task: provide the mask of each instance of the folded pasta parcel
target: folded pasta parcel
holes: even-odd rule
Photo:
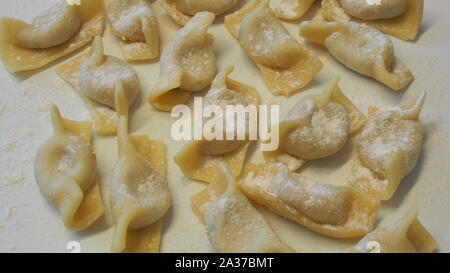
[[[414,76],[405,65],[401,64],[395,55],[393,43],[388,36],[377,30],[365,24],[361,24],[353,22],[344,22],[334,23],[311,21],[306,21],[301,24],[300,29],[300,35],[307,40],[317,43],[325,47],[334,58],[352,70],[365,76],[370,77],[384,84],[394,90],[400,90],[407,86],[414,80]]]
[[[294,172],[290,172],[284,163],[271,163],[258,165],[252,164],[247,165],[241,178],[238,182],[239,187],[248,198],[266,207],[273,212],[318,233],[335,238],[350,238],[363,236],[372,230],[375,222],[380,202],[376,199],[365,193],[347,186],[336,186],[313,180]]]
[[[415,39],[419,31],[423,18],[424,0],[381,0],[376,2],[365,0],[323,0],[321,4],[322,6],[322,13],[327,21],[336,22],[346,22],[353,21],[367,24],[385,33],[404,40],[411,40]]]
[[[95,131],[100,134],[116,134],[118,123],[114,95],[116,85],[120,83],[124,89],[127,100],[131,106],[140,91],[140,85],[138,76],[134,69],[128,64],[120,59],[113,56],[104,55],[102,38],[98,36],[94,40],[90,52],[77,57],[65,64],[57,68],[58,75],[75,88],[89,109],[92,118],[94,122]]]
[[[169,15],[174,21],[180,25],[186,25],[189,20],[196,14],[200,12],[207,11],[218,15],[222,14],[231,9],[235,6],[238,0],[158,0],[162,7],[166,10]]]
[[[279,124],[280,142],[278,149],[268,152],[264,152],[265,159],[269,162],[281,162],[285,164],[293,171],[298,169],[305,161],[314,160],[331,156],[341,150],[348,142],[350,138],[360,131],[366,122],[366,118],[353,103],[342,91],[338,84],[340,78],[336,78],[329,85],[321,95],[309,96],[300,99]]]
[[[292,37],[282,24],[271,11],[267,0],[260,1],[256,0],[249,3],[245,7],[233,14],[226,16],[225,23],[230,33],[238,39],[241,46],[247,54],[259,68],[266,83],[270,91],[276,95],[289,95],[305,87],[322,68],[322,64],[319,59]]]
[[[405,213],[402,211],[391,215],[384,219],[376,229],[367,235],[352,248],[352,252],[361,253],[373,252],[377,253],[433,253],[437,248],[437,243],[432,236],[426,229],[419,220],[418,217],[419,212],[417,208],[413,208]]]
[[[121,0],[106,0],[106,12],[114,34],[120,40],[121,50],[125,59],[128,60],[140,60],[153,59],[159,56],[159,30],[157,20],[151,8],[150,3],[146,0],[129,0],[125,1]]]
[[[159,252],[162,229],[162,219],[172,204],[166,174],[164,142],[151,140],[146,136],[128,136],[128,107],[125,94],[122,86],[118,84],[115,91],[116,100],[116,107],[119,117],[118,141],[119,157],[113,169],[112,174],[110,193],[110,201],[112,213],[115,221],[115,228],[112,246],[112,252],[151,253]]]
[[[389,111],[382,111],[374,107],[370,108],[368,121],[356,141],[357,154],[349,181],[353,186],[369,193],[381,200],[389,200],[394,194],[404,177],[414,169],[419,157],[423,140],[423,130],[419,120],[419,116],[423,108],[425,101],[425,93],[417,98],[406,103],[399,108]]]
[[[103,0],[82,0],[80,5],[70,5],[64,0],[59,0],[54,6],[40,14],[29,24],[19,20],[10,18],[2,18],[0,24],[0,55],[7,69],[11,72],[15,72],[28,71],[38,69],[50,63],[55,60],[67,55],[87,44],[97,35],[101,35],[104,29]]]
[[[285,252],[293,252],[289,247],[285,245],[259,212],[253,206],[237,186],[234,178],[225,165],[222,164],[214,181],[208,187],[191,198],[192,209],[202,223],[206,224],[209,239],[211,243],[217,251],[221,252],[242,253],[262,253]]]
[[[217,70],[216,63],[216,57],[213,48],[214,37],[207,32],[213,22],[215,17],[213,13],[207,12],[200,12],[195,15],[175,36],[169,43],[163,51],[160,62],[160,75],[156,84],[152,89],[149,98],[150,104],[156,109],[162,111],[171,111],[174,106],[186,103],[193,93],[200,91],[209,86],[213,80]]]
[[[223,163],[227,166],[234,177],[237,177],[242,171],[247,152],[252,142],[249,138],[250,132],[245,128],[250,128],[250,123],[255,124],[258,122],[250,118],[257,116],[257,105],[259,105],[259,96],[256,89],[231,79],[229,75],[234,69],[230,67],[216,76],[210,90],[203,99],[203,106],[204,110],[207,106],[220,107],[222,115],[218,114],[204,120],[205,127],[208,123],[214,124],[214,131],[220,134],[221,139],[216,138],[217,134],[212,135],[211,137],[203,135],[201,140],[195,140],[188,143],[181,149],[175,157],[175,161],[180,168],[184,175],[191,179],[207,182],[211,182],[217,174],[218,166]],[[234,106],[237,108],[242,107],[245,112],[236,111],[232,117],[236,116],[236,122],[231,122],[227,120],[226,107]],[[215,124],[222,124],[222,128],[217,128]],[[233,136],[233,139],[227,139],[227,136]]]
[[[276,16],[280,19],[287,20],[297,20],[301,18],[311,7],[315,1],[316,0],[280,0],[280,1],[276,7],[274,8],[274,12]]]
[[[91,145],[92,124],[89,122],[79,122],[63,119],[57,107],[53,106],[51,113],[54,133],[39,149],[36,156],[34,168],[36,180],[42,194],[58,209],[66,228],[77,231],[85,229],[95,222],[103,213],[104,209],[101,198],[98,178],[96,158]]]

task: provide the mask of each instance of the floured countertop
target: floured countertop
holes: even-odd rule
[[[425,2],[425,14],[421,32],[416,42],[406,42],[393,38],[397,56],[415,75],[416,79],[406,92],[394,92],[371,79],[360,76],[338,63],[322,48],[308,44],[321,59],[325,67],[305,90],[289,98],[281,96],[275,98],[266,87],[258,70],[227,31],[220,16],[210,31],[215,37],[214,45],[220,72],[230,65],[236,66],[232,78],[257,88],[264,104],[281,104],[282,115],[302,96],[319,93],[334,76],[341,76],[341,85],[345,93],[366,113],[368,106],[389,107],[395,106],[405,98],[427,90],[428,96],[421,119],[425,132],[425,143],[417,166],[407,178],[403,181],[392,200],[382,203],[379,220],[390,213],[415,205],[420,208],[419,218],[439,244],[439,252],[450,252],[450,120],[448,113],[450,97],[450,19],[447,12],[450,8],[450,2],[445,0],[434,0]],[[0,64],[0,252],[69,252],[66,248],[68,241],[79,241],[83,252],[109,252],[112,238],[111,217],[107,214],[91,227],[83,232],[71,232],[65,229],[57,212],[40,194],[34,178],[33,169],[34,157],[38,148],[52,133],[49,113],[51,104],[58,104],[64,117],[77,120],[85,120],[89,117],[87,109],[78,95],[69,85],[56,75],[55,68],[86,49],[86,48],[37,72],[12,75]],[[133,64],[139,75],[141,83],[141,93],[131,111],[130,133],[148,135],[153,139],[165,140],[167,152],[168,178],[173,200],[172,208],[165,217],[161,252],[214,252],[207,238],[206,230],[191,210],[190,197],[205,186],[201,183],[184,178],[172,158],[184,143],[173,141],[170,136],[171,122],[170,113],[157,112],[146,102],[147,94],[158,78],[160,63],[148,61]],[[261,208],[260,210],[284,242],[297,251],[310,252],[347,252],[358,240],[344,240],[325,237]],[[327,183],[345,184],[353,151],[351,143],[335,156],[309,164],[303,174]],[[94,141],[103,192],[107,193],[111,170],[117,158],[116,137],[97,136]],[[12,16],[28,21],[41,10],[50,6],[55,0],[5,0],[0,3],[0,16]],[[179,27],[163,12],[158,3],[153,3],[154,10],[157,14],[164,44],[173,36]],[[106,54],[121,57],[118,43],[107,28],[104,37]],[[261,152],[256,148],[252,148],[251,162],[262,162]],[[298,23],[285,23],[293,36],[298,38]],[[106,194],[104,194],[105,204],[109,202]],[[313,10],[304,18],[311,18]]]

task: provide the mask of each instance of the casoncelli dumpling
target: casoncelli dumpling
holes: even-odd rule
[[[419,116],[422,110],[425,100],[425,93],[417,99],[402,106],[399,110],[395,110],[382,112],[375,108],[371,108],[369,115],[368,121],[358,137],[356,143],[357,153],[352,174],[350,177],[350,183],[356,187],[364,190],[381,200],[387,200],[391,198],[395,192],[403,178],[415,167],[421,150],[423,138],[423,130],[419,120]]]
[[[140,85],[138,76],[134,69],[127,63],[113,56],[104,55],[102,38],[98,36],[94,40],[93,44],[89,53],[77,57],[65,64],[57,68],[57,73],[66,81],[74,87],[83,99],[88,107],[92,118],[94,122],[96,132],[102,134],[113,134],[117,133],[118,120],[115,105],[114,92],[119,83],[124,90],[129,105],[132,105],[138,94],[140,89]]]
[[[181,25],[185,25],[191,18],[191,17],[200,12],[206,11],[219,15],[224,13],[232,9],[236,4],[238,0],[159,0],[160,3],[166,10],[175,22]]]
[[[292,252],[292,250],[284,244],[259,212],[253,206],[238,188],[232,175],[225,165],[221,165],[214,182],[209,185],[206,189],[191,197],[192,203],[192,208],[201,221],[207,226],[208,236],[211,243],[216,250],[220,252],[237,253],[249,253]]]
[[[341,150],[351,137],[361,129],[365,121],[365,117],[356,107],[344,94],[338,85],[339,80],[337,77],[321,95],[309,96],[302,99],[290,110],[284,120],[279,123],[280,139],[279,147],[274,151],[270,151],[264,152],[265,158],[269,161],[275,161],[282,162],[288,165],[291,170],[297,169],[307,160],[313,160],[327,157],[336,153]]]
[[[91,138],[92,124],[88,122],[79,122],[63,119],[57,107],[53,105],[52,112],[52,120],[54,131],[54,135],[47,140],[38,150],[35,160],[35,174],[37,183],[42,193],[59,211],[63,219],[64,225],[71,230],[81,230],[87,228],[101,216],[104,212],[98,183],[96,158],[91,146]]]
[[[73,5],[64,0],[57,0],[57,3],[53,5],[50,9],[44,11],[34,18],[30,24],[24,22],[13,18],[2,18],[0,25],[0,55],[7,69],[11,72],[29,71],[41,68],[55,60],[67,55],[87,44],[97,35],[101,35],[104,28],[104,15],[103,0],[81,0],[79,5]]]
[[[369,0],[323,0],[321,3],[322,6],[321,13],[327,21],[334,22],[346,22],[353,21],[361,23],[365,23],[383,32],[404,40],[413,40],[418,34],[423,17],[424,4],[424,0],[381,0],[377,1]]]
[[[124,58],[128,60],[143,60],[156,58],[159,54],[159,30],[156,18],[148,1],[144,0],[129,0],[125,1],[121,0],[107,0],[106,12],[112,28],[113,33],[120,39],[121,47]]]
[[[360,237],[370,232],[373,228],[380,202],[376,199],[365,193],[347,186],[338,186],[326,184],[307,178],[295,172],[290,172],[287,166],[282,163],[271,163],[267,164],[248,164],[238,182],[239,187],[248,198],[266,207],[273,212],[317,232],[331,237],[344,238]]]
[[[118,139],[119,157],[113,169],[110,192],[110,201],[112,213],[115,221],[115,231],[112,246],[113,252],[158,252],[161,233],[161,220],[171,205],[171,199],[165,172],[165,166],[164,145],[160,142],[151,141],[145,136],[137,137],[128,135],[128,107],[123,87],[119,86],[115,89],[116,106],[119,117]]]
[[[158,110],[165,111],[171,111],[175,105],[182,104],[186,102],[193,92],[198,92],[209,86],[213,80],[217,70],[216,63],[216,57],[212,45],[215,38],[207,32],[213,22],[215,17],[213,13],[207,12],[200,12],[195,15],[175,36],[169,43],[163,51],[161,58],[160,78],[152,90],[149,99],[150,104]]]
[[[300,35],[306,39],[322,45],[329,51],[331,55],[346,66],[354,71],[366,76],[373,78],[394,90],[401,90],[413,81],[414,77],[407,67],[400,63],[395,55],[393,43],[388,36],[377,30],[367,25],[353,22],[345,22],[333,23],[308,21],[302,23],[300,29]]]
[[[258,66],[266,83],[271,91],[277,95],[283,94],[287,95],[299,90],[308,84],[312,79],[322,68],[322,64],[319,59],[292,37],[282,24],[271,11],[267,0],[253,2],[248,3],[249,7],[244,7],[242,11],[237,11],[236,14],[228,15],[225,21],[231,31],[234,29],[233,25],[239,24],[239,33],[237,37],[243,49]]]
[[[259,103],[259,97],[258,93],[254,88],[233,80],[228,77],[233,70],[232,66],[223,72],[218,74],[211,86],[210,90],[205,96],[203,100],[203,107],[205,108],[209,106],[218,107],[221,111],[213,116],[204,120],[205,128],[211,122],[212,135],[210,136],[204,134],[201,140],[192,141],[185,145],[175,157],[175,161],[185,175],[189,178],[206,182],[211,182],[215,174],[220,163],[225,163],[235,177],[241,173],[244,164],[244,160],[251,141],[249,139],[249,131],[250,117],[249,110],[257,115],[257,109],[256,107]],[[236,122],[231,122],[227,121],[226,112],[226,108],[231,106],[242,107],[243,112],[235,111]],[[233,139],[228,139],[231,135]]]

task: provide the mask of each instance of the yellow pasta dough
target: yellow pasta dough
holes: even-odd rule
[[[158,0],[162,7],[166,10],[169,15],[174,21],[180,25],[184,26],[193,16],[199,12],[207,11],[219,15],[224,13],[232,9],[236,4],[238,0]]]
[[[265,159],[270,162],[278,161],[286,164],[290,170],[296,170],[307,160],[311,160],[318,159],[330,156],[341,150],[348,141],[350,137],[356,134],[363,126],[366,120],[365,116],[357,108],[350,99],[345,96],[338,84],[340,78],[337,78],[329,85],[321,95],[313,96],[309,96],[301,99],[288,113],[286,118],[279,123],[280,141],[279,147],[274,151],[264,152]]]
[[[207,226],[208,236],[211,243],[217,251],[231,253],[263,253],[286,252],[294,252],[284,244],[263,217],[252,205],[237,187],[235,183],[235,179],[225,165],[221,165],[217,175],[214,180],[208,187],[191,198],[192,206],[193,210],[201,221]]]
[[[370,5],[360,2],[369,2],[366,0],[322,0],[322,9],[324,17],[329,21],[336,22],[354,21],[361,23],[365,23],[385,33],[404,40],[414,40],[418,34],[423,17],[424,0],[382,0],[380,5]]]
[[[373,228],[380,202],[366,194],[350,187],[341,187],[323,184],[294,173],[289,172],[287,166],[281,163],[270,163],[260,165],[248,164],[245,169],[242,178],[238,181],[239,187],[248,198],[278,214],[323,235],[339,238],[350,238],[362,236],[370,232]]]
[[[417,208],[409,210],[407,213],[401,215],[398,213],[392,215],[386,218],[375,230],[368,234],[359,242],[353,247],[352,252],[367,253],[367,252],[384,253],[433,253],[437,248],[437,243],[429,232],[425,228],[417,218],[419,212]]]
[[[63,119],[57,107],[53,105],[52,112],[52,120],[54,131],[54,135],[47,140],[38,150],[35,160],[35,177],[42,194],[58,209],[63,219],[64,224],[68,229],[76,231],[85,229],[95,222],[104,212],[100,191],[97,170],[96,158],[92,149],[91,144],[92,124],[88,122],[79,122]]]
[[[213,22],[215,17],[213,13],[207,12],[200,12],[195,15],[175,36],[169,43],[162,52],[161,61],[160,76],[149,97],[150,104],[156,109],[162,111],[171,111],[174,106],[185,103],[191,96],[193,92],[197,92],[209,86],[213,80],[216,73],[216,59],[212,44],[214,40],[213,36],[207,32]]]
[[[388,200],[392,197],[402,180],[416,165],[422,145],[423,135],[422,127],[419,121],[419,116],[422,110],[425,100],[425,93],[416,100],[407,103],[397,110],[381,112],[376,108],[371,108],[367,124],[363,129],[356,142],[357,154],[349,182],[355,187],[366,191],[375,197],[381,200]]]
[[[112,248],[112,252],[141,252],[150,253],[159,252],[162,226],[162,218],[171,206],[171,199],[166,176],[165,157],[165,150],[163,142],[150,140],[147,136],[128,136],[128,128],[127,124],[128,108],[124,91],[120,83],[116,89],[116,107],[119,117],[118,143],[119,147],[119,157],[113,169],[110,192],[110,200],[112,212],[115,222],[115,228]]]
[[[121,0],[107,0],[106,11],[113,32],[120,40],[121,50],[125,59],[131,61],[140,60],[153,59],[159,56],[159,30],[156,18],[151,8],[150,3],[146,0],[129,0],[125,1]]]
[[[35,19],[31,25],[19,20],[10,18],[2,18],[0,24],[0,55],[7,69],[12,73],[38,69],[58,59],[75,51],[88,43],[97,35],[101,35],[104,29],[103,0],[81,0],[81,6],[68,6],[65,1],[57,4],[51,9],[46,11]]]
[[[236,30],[239,29],[238,39],[243,49],[259,68],[266,83],[271,92],[276,95],[289,95],[305,87],[322,68],[323,66],[319,59],[292,37],[271,11],[267,0],[257,0],[250,3],[235,14],[228,15],[225,19],[225,23],[231,34],[235,35]]]
[[[393,43],[388,36],[367,25],[353,22],[342,22],[336,23],[307,21],[302,23],[300,29],[300,35],[304,38],[324,46],[330,53],[335,58],[346,66],[354,71],[366,76],[373,78],[394,90],[401,90],[413,81],[414,77],[407,67],[400,63],[395,55]]]
[[[69,62],[57,68],[57,72],[61,77],[75,88],[83,99],[88,107],[92,118],[94,122],[96,132],[102,134],[116,134],[118,125],[115,107],[114,91],[118,83],[122,84],[128,103],[132,104],[140,90],[140,86],[138,76],[132,67],[125,62],[115,57],[104,55],[102,41],[101,37],[96,37],[94,41],[90,52],[75,58]]]
[[[276,16],[280,19],[287,20],[297,20],[301,18],[311,7],[315,0],[281,0],[279,4],[274,8],[274,12]]]
[[[222,163],[226,164],[234,177],[238,176],[242,170],[247,151],[251,143],[246,134],[245,139],[241,140],[237,139],[239,127],[247,127],[250,119],[246,118],[244,124],[239,124],[230,128],[225,125],[221,134],[223,134],[223,140],[213,139],[209,140],[205,139],[192,141],[184,146],[175,157],[175,161],[185,176],[192,179],[210,183],[218,171],[218,166]],[[204,98],[204,106],[211,104],[219,106],[224,113],[227,105],[244,106],[253,105],[255,106],[259,104],[259,96],[257,91],[253,88],[233,80],[228,77],[234,68],[229,68],[218,75],[214,81],[209,92]],[[226,132],[233,134],[235,140],[225,140]],[[223,116],[217,116],[216,118],[222,121]]]

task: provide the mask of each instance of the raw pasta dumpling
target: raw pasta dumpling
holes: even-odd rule
[[[258,115],[256,106],[259,104],[259,96],[257,91],[253,88],[233,80],[228,77],[233,70],[232,66],[223,72],[218,74],[211,87],[211,89],[205,96],[203,100],[203,108],[205,109],[209,106],[220,108],[220,113],[215,113],[204,120],[205,127],[211,124],[211,136],[203,134],[202,140],[195,140],[185,145],[175,157],[175,161],[182,171],[184,175],[191,179],[198,180],[210,183],[218,170],[218,166],[222,163],[226,164],[233,176],[237,177],[241,172],[243,167],[246,154],[251,142],[249,138],[249,124],[257,122],[249,117]],[[236,122],[229,122],[225,109],[235,105],[235,111],[233,114],[233,120],[236,116]],[[232,136],[232,140],[226,137]]]
[[[370,0],[340,0],[340,3],[345,12],[352,16],[363,20],[386,19],[393,18],[401,15],[406,12],[408,0],[381,0],[375,3]]]
[[[377,30],[365,24],[361,24],[353,22],[344,22],[334,23],[306,21],[301,24],[300,31],[300,35],[304,38],[324,46],[330,53],[335,58],[346,66],[354,71],[366,76],[373,78],[394,90],[401,90],[413,81],[414,77],[407,67],[400,63],[395,55],[393,43],[388,36]]]
[[[140,88],[139,77],[132,67],[125,62],[115,57],[104,55],[102,40],[98,35],[94,40],[90,53],[82,55],[62,66],[57,69],[58,74],[75,88],[85,101],[89,109],[94,122],[96,131],[102,134],[113,134],[117,132],[117,116],[115,106],[115,93],[116,85],[121,84],[123,88],[128,102],[131,106],[139,92]]]
[[[213,48],[214,37],[207,32],[215,17],[213,13],[207,12],[200,12],[195,15],[175,36],[169,43],[163,51],[161,58],[160,76],[156,85],[152,90],[149,99],[150,104],[156,109],[162,111],[171,111],[173,107],[179,104],[184,104],[190,97],[193,92],[198,92],[209,86],[213,80],[217,70],[215,54]]]
[[[419,98],[407,103],[397,110],[381,112],[376,108],[371,108],[369,115],[368,121],[356,141],[357,155],[349,182],[354,186],[368,192],[380,200],[389,200],[393,195],[404,177],[415,167],[421,150],[423,137],[423,130],[419,120],[419,116],[422,110],[425,100],[425,94],[422,94]]]
[[[344,22],[353,21],[361,23],[365,23],[383,32],[404,40],[411,40],[415,39],[419,31],[423,18],[424,0],[381,0],[377,1],[365,0],[322,0],[322,13],[327,21],[338,22]]]
[[[51,8],[43,12],[33,19],[32,23],[26,28],[17,34],[17,41],[19,45],[25,48],[47,48],[59,45],[67,41],[78,32],[82,24],[81,14],[79,12],[79,7],[75,5],[70,5],[65,1],[59,1]]]
[[[370,232],[373,228],[380,202],[367,194],[351,187],[328,185],[305,177],[297,173],[290,172],[286,165],[281,163],[271,163],[258,165],[251,164],[247,165],[241,178],[238,183],[240,188],[247,197],[277,214],[293,221],[323,235],[339,238],[350,238],[362,236]]]
[[[276,7],[274,8],[274,12],[277,17],[284,20],[297,20],[301,18],[311,7],[315,0],[280,0],[280,1]]]
[[[96,35],[100,35],[103,31],[104,26],[103,5],[103,0],[82,0],[79,5],[72,5],[64,0],[59,0],[54,6],[39,15],[29,24],[19,20],[10,18],[2,18],[0,26],[0,49],[1,57],[5,65],[10,72],[17,72],[33,70],[43,67],[53,61],[71,53],[80,48],[92,40]]]
[[[88,227],[98,219],[104,213],[98,180],[96,158],[91,146],[91,140],[92,124],[88,122],[79,122],[63,119],[57,107],[53,105],[52,112],[52,120],[54,131],[54,135],[47,140],[38,150],[35,160],[35,175],[37,183],[42,193],[59,211],[63,219],[64,224],[68,229],[76,231],[84,229]]]
[[[129,136],[127,123],[128,107],[124,91],[119,84],[116,89],[116,101],[119,118],[118,140],[119,156],[112,172],[112,176],[110,192],[110,201],[112,213],[115,221],[115,229],[112,247],[112,252],[159,252],[162,224],[162,218],[171,206],[171,199],[166,174],[164,144],[160,141],[154,141],[145,136]]]
[[[126,60],[143,60],[156,58],[159,54],[159,30],[156,18],[151,8],[150,3],[146,0],[108,0],[106,8],[107,15],[112,28],[113,33],[120,39],[121,48],[123,55]]]
[[[221,165],[214,182],[210,184],[207,188],[195,195],[191,199],[193,211],[197,215],[201,222],[206,225],[209,239],[214,248],[219,252],[234,253],[255,253],[294,252],[284,244],[263,217],[252,205],[238,188],[234,178],[225,165]]]
[[[340,78],[336,78],[326,89],[321,95],[309,96],[302,99],[289,111],[286,118],[278,124],[280,135],[280,143],[277,150],[263,153],[267,161],[276,161],[285,163],[292,170],[296,170],[307,160],[314,160],[330,156],[341,150],[351,137],[361,129],[365,122],[365,117],[352,102],[352,101],[345,96],[338,84]]]
[[[259,68],[265,81],[272,93],[276,95],[289,95],[305,87],[322,68],[322,64],[319,59],[292,37],[282,24],[271,11],[267,0],[257,1],[248,3],[248,6],[226,18],[225,22],[233,32],[233,25],[239,24],[239,30],[238,39],[242,47],[247,54],[256,64]]]
[[[361,253],[366,253],[370,252],[375,253],[433,253],[437,248],[437,244],[432,236],[421,223],[418,219],[419,212],[417,208],[414,208],[405,213],[397,213],[387,217],[376,229],[367,235],[353,247],[352,252]]]
[[[167,12],[172,19],[177,23],[184,26],[194,15],[200,12],[206,11],[214,13],[215,15],[219,15],[224,13],[232,9],[236,4],[238,0],[157,0],[161,5]]]

